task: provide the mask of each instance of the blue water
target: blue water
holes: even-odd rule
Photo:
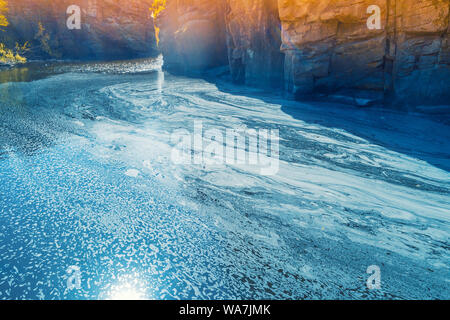
[[[164,74],[158,61],[143,62],[58,65],[40,77],[17,77],[0,85],[0,299],[105,299],[128,298],[157,299],[264,299],[450,298],[450,121],[443,116],[436,117],[379,109],[361,109],[329,103],[304,103],[288,101],[274,93]],[[251,168],[228,165],[177,164],[171,161],[171,133],[181,128],[193,131],[195,120],[210,128],[256,128],[279,129],[280,163],[277,175],[265,176]],[[366,268],[372,265],[380,266],[381,289],[368,289]],[[80,288],[69,287],[71,265],[80,269]]]

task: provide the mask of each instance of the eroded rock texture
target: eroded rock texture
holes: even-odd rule
[[[391,102],[395,101],[441,103],[449,100],[450,79],[448,53],[449,0],[359,0],[279,0],[279,11],[282,24],[283,45],[282,50],[286,53],[285,72],[285,82],[287,90],[299,96],[308,95],[314,92],[334,93],[339,92],[356,97],[365,97]],[[377,5],[381,10],[381,29],[369,29],[366,24],[368,17],[367,8],[371,5]]]
[[[234,80],[239,83],[245,83],[251,85],[258,85],[274,87],[283,87],[283,74],[284,54],[280,51],[281,41],[281,35],[280,22],[278,14],[278,9],[277,0],[250,0],[246,1],[238,0],[227,0],[228,9],[225,17],[227,36],[228,54],[231,72]]]
[[[164,55],[165,63],[168,69],[189,73],[194,73],[226,63],[226,57],[224,13],[223,1],[219,0],[188,0],[184,1],[167,1],[166,8],[157,19],[156,24],[160,29],[160,41],[159,46]]]
[[[157,23],[161,28],[161,48],[168,66],[177,69],[187,66],[184,71],[193,71],[223,64],[226,52],[233,81],[240,83],[273,87],[281,87],[298,98],[319,94],[342,95],[353,98],[355,103],[362,104],[371,101],[409,104],[446,104],[450,101],[449,0],[238,0],[167,0],[167,8]],[[366,22],[371,15],[367,8],[375,4],[380,9],[381,19],[381,29],[369,29]]]
[[[287,90],[299,96],[307,95],[315,91],[320,92],[331,92],[346,88],[384,92],[384,74],[383,70],[385,51],[385,33],[383,29],[386,23],[385,18],[381,30],[369,30],[366,24],[368,6],[372,4],[380,6],[382,16],[386,16],[386,8],[382,5],[387,1],[381,0],[366,0],[362,1],[348,0],[335,1],[329,0],[279,0],[279,11],[283,30],[282,34],[283,44],[282,49],[286,54],[285,69],[285,82]]]
[[[10,24],[1,35],[2,41],[13,45],[15,41],[23,42],[28,41],[33,49],[26,55],[32,59],[45,59],[49,58],[66,59],[103,59],[141,57],[151,56],[157,53],[156,48],[153,24],[150,14],[149,8],[153,0],[48,0],[8,0],[9,9],[8,16]],[[69,16],[66,12],[69,5],[78,5],[81,9],[81,30],[69,30],[66,25],[66,21]],[[45,30],[39,33],[39,23]]]
[[[191,74],[203,71],[208,68],[228,64],[234,81],[238,83],[244,83],[252,85],[264,85],[274,87],[283,87],[283,67],[284,59],[283,54],[280,50],[281,42],[277,0],[183,0],[179,1],[167,0],[166,8],[156,21],[157,26],[161,29],[161,41],[159,46],[164,55],[165,65],[170,70]]]
[[[389,28],[395,32],[391,31],[389,35],[392,45],[390,49],[395,62],[393,71],[395,95],[399,98],[409,102],[450,103],[450,41],[449,32],[450,0],[429,0],[425,1],[403,0],[391,4],[391,12],[397,19],[391,18]]]

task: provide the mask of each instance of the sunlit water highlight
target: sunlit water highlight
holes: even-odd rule
[[[51,299],[77,298],[121,299],[350,298],[449,298],[450,164],[450,130],[448,124],[419,115],[372,109],[358,109],[339,105],[296,103],[256,90],[162,74],[157,61],[144,61],[117,64],[55,65],[43,77],[27,78],[28,70],[5,75],[7,82],[0,85],[0,299]],[[169,158],[173,145],[169,135],[180,127],[192,131],[195,119],[210,128],[253,128],[280,129],[280,169],[276,176],[263,176],[252,170],[234,166],[175,165]],[[368,290],[366,268],[371,265],[381,266],[381,290]],[[68,266],[79,266],[81,273],[81,289],[68,289]]]

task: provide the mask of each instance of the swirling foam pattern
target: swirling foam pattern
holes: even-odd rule
[[[28,82],[4,83],[0,87],[0,299],[96,299],[133,298],[156,299],[197,299],[384,298],[450,298],[449,242],[450,220],[450,131],[448,123],[423,116],[376,109],[358,109],[330,104],[296,103],[256,90],[168,75],[142,61],[137,64],[111,65],[62,66],[53,76]],[[232,166],[178,165],[169,160],[173,145],[169,135],[180,127],[193,132],[194,120],[202,120],[205,128],[255,128],[278,129],[280,137],[280,167],[277,175],[265,176],[250,168]],[[368,290],[366,268],[377,264],[381,270],[381,290]],[[80,289],[67,287],[69,266],[80,267]]]

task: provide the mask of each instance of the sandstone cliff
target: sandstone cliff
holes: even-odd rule
[[[449,0],[337,0],[279,0],[279,9],[283,32],[283,50],[286,56],[285,63],[285,81],[287,89],[299,95],[308,94],[315,91],[328,93],[339,91],[356,95],[360,92],[365,92],[372,97],[392,99],[399,99],[406,102],[419,102],[441,103],[449,100],[450,74],[448,38],[449,40]],[[367,9],[370,5],[377,5],[381,10],[381,29],[369,30],[366,23],[368,18]]]
[[[0,36],[0,41],[13,45],[17,41],[22,43],[28,41],[31,45],[31,51],[26,55],[32,59],[46,59],[50,58],[63,59],[103,59],[141,57],[153,56],[157,54],[153,25],[153,21],[150,16],[149,8],[153,0],[14,0],[8,0],[9,11],[7,15],[10,24]],[[81,10],[81,29],[69,30],[65,22],[69,16],[66,11],[70,5],[78,5]]]
[[[160,29],[160,39],[159,48],[163,52],[165,64],[168,69],[190,73],[195,73],[198,71],[204,71],[205,69],[226,63],[225,26],[223,18],[225,13],[222,1],[200,0],[193,1],[166,1],[166,8],[160,15],[157,20],[157,25]]]
[[[165,66],[169,70],[192,74],[201,73],[210,68],[228,65],[233,82],[283,90],[299,99],[320,95],[350,97],[354,103],[380,102],[404,104],[447,104],[450,100],[450,80],[449,0],[165,0],[165,8],[154,21],[159,30],[159,50],[164,54]],[[154,28],[150,8],[154,0],[10,0],[8,17],[11,23],[5,32],[0,32],[0,41],[12,45],[29,41],[31,45],[30,59],[106,59],[151,56],[157,54]],[[67,7],[74,4],[81,8],[82,25],[80,30],[69,30],[66,25]],[[367,8],[374,5],[380,9],[380,27],[373,29],[368,28],[367,21],[370,15]]]
[[[298,98],[320,94],[344,95],[354,98],[354,102],[363,104],[369,101],[408,104],[446,104],[450,101],[449,0],[242,0],[167,0],[166,9],[155,22],[161,29],[161,50],[166,58],[166,67],[185,72],[197,72],[213,66],[224,64],[224,56],[228,56],[228,62],[233,80],[239,83],[269,87],[281,87]],[[379,29],[369,29],[366,22],[371,15],[367,8],[375,4],[380,10],[381,24]]]

